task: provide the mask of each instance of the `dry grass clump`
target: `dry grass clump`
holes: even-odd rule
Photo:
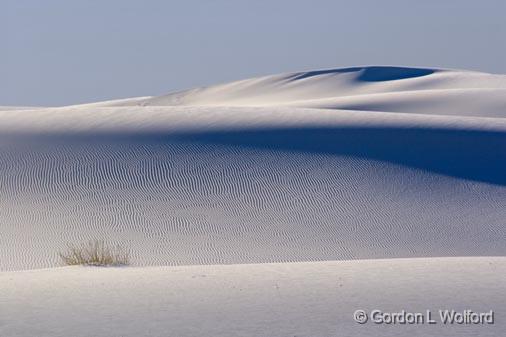
[[[119,245],[112,246],[101,240],[93,240],[78,246],[70,244],[65,252],[59,252],[58,254],[62,261],[66,265],[78,265],[101,266],[123,266],[129,264],[129,250]]]

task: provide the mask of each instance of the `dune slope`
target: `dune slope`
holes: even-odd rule
[[[283,106],[378,111],[468,116],[497,117],[506,117],[506,76],[459,70],[414,68],[387,66],[367,66],[362,67],[347,68],[291,73],[250,79],[219,85],[189,90],[157,97],[122,103],[130,105],[134,104],[152,106],[193,106],[197,105],[214,106]]]
[[[273,336],[498,336],[504,335],[506,244],[506,76],[467,71],[381,66],[370,66],[275,75],[153,97],[142,97],[55,108],[24,108],[0,107],[0,333],[1,337],[46,336]],[[352,320],[356,309],[419,312],[445,310],[495,312],[494,325],[396,325],[358,324]],[[131,250],[130,268],[61,267],[57,254],[69,245],[95,239],[121,244]]]
[[[377,260],[247,265],[132,268],[108,268],[78,267],[31,271],[0,273],[0,335],[7,337],[99,336],[150,337],[170,336],[187,337],[211,336],[234,337],[271,336],[275,337],[298,336],[317,337],[340,336],[503,336],[505,328],[506,296],[506,259],[502,257],[446,258]],[[375,309],[389,314],[404,311],[425,314],[429,310],[437,324],[377,324],[373,323],[359,324],[353,320],[353,312],[359,308],[370,314]],[[439,316],[439,310],[486,312],[494,311],[494,324],[443,324]]]
[[[156,97],[146,97],[59,108],[0,111],[0,271],[58,266],[57,253],[68,244],[102,238],[131,247],[133,265],[170,265],[304,261],[435,256],[482,256],[505,255],[506,175],[506,121],[503,117],[505,76],[474,72],[394,67],[361,67],[276,75]],[[336,110],[343,101],[363,110]]]
[[[276,262],[395,257],[504,255],[506,187],[505,123],[501,119],[441,117],[419,115],[278,108],[146,108],[140,114],[139,108],[70,109],[25,111],[22,117],[12,112],[2,114],[5,128],[1,135],[0,216],[0,269],[7,270],[48,267],[58,265],[56,253],[68,244],[103,238],[129,245],[133,251],[132,262],[136,265],[166,265]]]

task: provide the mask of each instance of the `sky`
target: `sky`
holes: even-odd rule
[[[467,69],[506,74],[506,0],[412,0],[299,1],[295,0],[188,0],[182,1],[132,0],[0,0],[0,105],[37,106],[56,106],[130,97],[165,94],[172,91],[277,73],[365,65],[399,65]]]

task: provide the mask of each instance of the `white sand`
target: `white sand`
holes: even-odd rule
[[[390,67],[357,67],[353,68],[293,73],[263,77],[203,88],[195,89],[153,98],[148,98],[143,101],[132,101],[127,103],[153,106],[162,105],[192,106],[196,105],[229,106],[263,106],[284,105],[300,107],[419,113],[430,114],[468,116],[506,117],[506,76],[457,70]]]
[[[417,115],[412,114],[284,108],[154,107],[98,108],[70,108],[0,113],[3,129],[0,169],[1,207],[0,270],[52,267],[58,264],[56,253],[68,244],[101,237],[124,243],[132,247],[134,265],[169,265],[271,262],[400,257],[502,255],[506,253],[504,220],[506,216],[506,152],[506,121],[500,118]]]
[[[426,335],[431,328],[361,326],[352,321],[353,310],[384,304],[390,310],[443,308],[493,310],[504,319],[504,258],[506,254],[506,94],[506,76],[463,71],[385,67],[362,68],[278,75],[156,97],[144,97],[66,107],[22,110],[0,108],[0,311],[0,336],[111,336],[111,330],[122,336],[241,336]],[[56,253],[70,243],[80,243],[94,238],[123,243],[132,249],[132,267],[120,269],[73,268],[19,271],[60,266]],[[501,336],[503,325],[479,327],[434,328],[438,335],[468,335]],[[340,276],[354,280],[342,294],[335,291]],[[272,282],[287,290],[286,297],[274,297]],[[215,275],[201,282],[189,275]],[[344,260],[356,261],[292,263],[288,262]],[[233,289],[244,284],[244,296]],[[271,262],[276,264],[238,265]]]
[[[291,336],[323,337],[338,336],[503,336],[506,328],[506,257],[485,257],[481,258],[453,258],[407,259],[273,264],[130,268],[109,268],[79,267],[0,273],[0,335],[5,337],[104,336],[136,337],[141,336],[218,336],[222,337]],[[377,309],[387,312],[407,311],[424,313],[429,309],[437,319],[439,309],[470,310],[477,312],[494,310],[494,325],[444,325],[438,320],[438,324],[398,325],[359,324],[353,321],[353,312],[358,309],[369,311]]]
[[[0,106],[0,111],[18,110],[30,110],[39,109],[43,109],[43,107],[24,106]],[[102,102],[101,104],[103,104]]]

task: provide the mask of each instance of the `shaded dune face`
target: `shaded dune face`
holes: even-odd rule
[[[357,67],[333,69],[328,70],[312,71],[295,74],[290,79],[291,81],[295,81],[322,75],[329,75],[351,73],[356,73],[356,81],[371,82],[378,82],[399,80],[424,76],[430,75],[438,70],[419,68],[412,68],[388,66],[371,66],[369,67]]]
[[[0,149],[0,231],[1,270],[49,267],[58,263],[55,253],[64,248],[66,243],[101,238],[127,243],[133,251],[132,262],[136,265],[172,265],[302,261],[392,257],[504,255],[506,188],[504,178],[505,158],[503,153],[492,149],[504,146],[504,134],[470,131],[346,128],[289,128],[202,132],[81,134],[11,137]]]
[[[274,150],[329,154],[335,156],[348,156],[382,161],[455,177],[501,185],[506,185],[506,137],[504,132],[497,132],[414,128],[376,127],[364,128],[342,127],[322,127],[318,128],[270,129],[247,130],[230,132],[230,131],[184,134],[178,137],[209,143],[225,144]]]
[[[57,253],[68,244],[100,239],[123,243],[131,249],[133,265],[169,265],[276,262],[444,256],[482,256],[505,255],[506,167],[505,76],[473,72],[395,67],[360,67],[276,75],[155,97],[144,97],[69,107],[26,110],[0,109],[0,270],[15,270],[57,266]],[[342,106],[364,110],[359,111],[339,110]]]
[[[463,179],[506,186],[506,136],[504,130],[427,126],[363,125],[359,126],[334,124],[326,126],[278,126],[218,128],[194,130],[136,131],[91,132],[87,131],[70,133],[58,132],[47,134],[7,134],[3,137],[5,144],[10,143],[83,144],[133,144],[171,144],[175,142],[179,144],[203,144],[207,146],[254,149],[260,151],[302,154],[318,154],[339,157],[344,156],[384,162]]]

